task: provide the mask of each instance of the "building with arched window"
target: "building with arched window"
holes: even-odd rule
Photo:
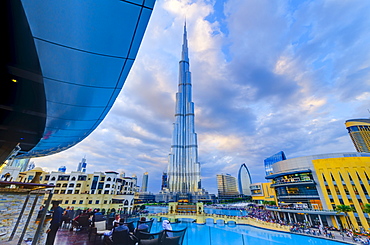
[[[104,210],[108,211],[114,208],[117,211],[124,213],[131,213],[133,210],[135,192],[137,188],[135,179],[131,177],[122,177],[116,171],[96,172],[88,174],[84,172],[72,171],[71,173],[57,172],[42,172],[39,183],[55,185],[53,199],[60,201],[60,206],[64,208],[68,206],[74,206],[75,209],[83,209],[90,208]],[[32,171],[23,172],[18,181],[22,182],[25,180],[32,179],[36,172],[31,170]]]
[[[238,185],[239,193],[242,195],[247,196],[251,196],[251,191],[250,186],[252,182],[251,176],[249,171],[245,163],[243,163],[239,169],[238,174]]]

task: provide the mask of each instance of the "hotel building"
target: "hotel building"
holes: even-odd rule
[[[239,196],[239,191],[238,193],[236,178],[232,176],[229,174],[221,174],[217,175],[218,195],[219,199],[225,199],[234,198]]]
[[[250,186],[252,182],[251,176],[249,171],[245,163],[243,163],[240,167],[238,173],[238,185],[239,193],[242,195],[247,196],[251,196],[251,193]]]
[[[352,120],[347,120],[345,123],[346,127],[355,147],[358,152],[370,152],[370,119],[350,119]]]
[[[55,186],[52,200],[60,200],[60,207],[74,206],[75,209],[84,209],[88,208],[110,210],[114,209],[123,213],[130,213],[133,211],[134,201],[134,196],[136,188],[136,179],[129,177],[125,177],[114,171],[88,173],[73,171],[71,173],[55,172],[50,173],[46,172],[42,172],[40,179],[40,183]],[[23,172],[19,180],[20,182],[26,178],[26,180],[32,179],[36,172],[31,170],[32,171]]]

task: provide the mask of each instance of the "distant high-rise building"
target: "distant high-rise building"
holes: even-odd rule
[[[141,192],[147,192],[148,184],[148,172],[145,172],[143,175],[141,190]]]
[[[66,166],[60,166],[58,170],[58,172],[62,172],[65,173],[66,171]]]
[[[175,124],[174,122],[171,148],[171,152],[169,155],[168,178],[168,187],[170,192],[175,193],[194,193],[201,192],[200,165],[198,161],[198,153],[197,134],[195,133],[194,114],[194,104],[192,101],[192,91],[191,74],[189,68],[188,45],[187,39],[186,24],[184,27],[182,54],[179,64],[179,74],[178,91],[176,95]]]
[[[131,177],[135,185],[136,187],[137,185],[137,175],[135,174],[133,174],[132,177]]]
[[[18,159],[13,158],[6,164],[11,167],[16,167],[20,169],[20,172],[22,172],[26,171],[30,161],[30,158]]]
[[[86,160],[84,156],[79,164],[77,170],[79,172],[84,172],[85,174],[86,170],[87,165]]]
[[[251,193],[250,186],[252,182],[251,178],[250,173],[245,163],[243,163],[240,168],[238,172],[238,183],[239,193],[243,195],[250,196],[251,196]]]
[[[232,176],[229,174],[219,174],[217,176],[218,194],[219,198],[231,198],[236,197],[240,194],[239,193],[237,189],[236,178]]]
[[[365,152],[369,153],[370,151],[370,119],[352,119],[346,121],[345,124],[349,134],[358,153],[359,152]]]
[[[162,192],[163,190],[167,190],[168,188],[168,184],[167,173],[165,172],[163,172],[162,177],[162,183],[161,188]]]
[[[27,167],[27,171],[29,171],[35,168],[35,163],[34,162],[30,162],[28,166]]]
[[[264,164],[265,168],[266,176],[270,175],[274,172],[273,171],[272,165],[277,162],[287,159],[284,152],[282,151],[279,152],[269,157],[264,160]]]

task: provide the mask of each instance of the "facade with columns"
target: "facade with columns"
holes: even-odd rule
[[[125,213],[130,213],[133,211],[134,203],[134,195],[137,190],[136,177],[125,177],[124,175],[114,171],[88,173],[76,171],[72,171],[71,173],[66,173],[54,171],[50,173],[43,171],[40,177],[40,183],[55,186],[53,193],[53,200],[57,200],[60,201],[60,206],[64,208],[72,205],[76,211],[76,209],[83,209],[90,208],[104,210],[106,211],[114,209],[118,212]],[[33,170],[21,173],[20,177],[24,180],[32,179],[35,172]]]
[[[271,186],[275,192],[275,197],[278,207],[268,207],[267,209],[271,211],[275,214],[275,218],[291,222],[299,222],[319,225],[320,224],[341,228],[358,229],[363,228],[367,231],[370,227],[370,219],[369,214],[364,212],[364,205],[370,202],[370,154],[366,153],[333,153],[329,154],[324,154],[307,156],[289,159],[277,162],[272,165],[273,173],[265,177],[272,181]],[[346,205],[352,207],[353,211],[347,213],[339,212],[335,209],[339,205]]]

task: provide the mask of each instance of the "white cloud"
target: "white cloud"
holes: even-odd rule
[[[34,160],[36,165],[55,170],[62,165],[67,165],[67,171],[76,169],[79,161],[86,154],[89,171],[104,171],[118,169],[128,175],[137,174],[140,183],[142,174],[148,170],[150,190],[159,191],[162,171],[167,169],[167,157],[170,150],[172,127],[178,78],[178,63],[180,59],[184,20],[186,16],[189,44],[190,67],[193,81],[193,99],[195,103],[196,123],[199,145],[199,158],[202,165],[203,187],[215,192],[216,174],[227,172],[235,176],[241,164],[246,163],[250,170],[253,180],[257,182],[264,181],[263,159],[283,149],[288,158],[312,154],[346,151],[355,151],[344,125],[345,119],[367,117],[370,86],[370,46],[370,35],[366,27],[370,26],[370,4],[364,1],[304,1],[300,2],[264,0],[258,1],[230,0],[224,2],[221,9],[216,7],[216,1],[196,0],[165,0],[157,2],[140,50],[125,85],[111,111],[101,125],[86,139],[71,149],[55,155]]]

